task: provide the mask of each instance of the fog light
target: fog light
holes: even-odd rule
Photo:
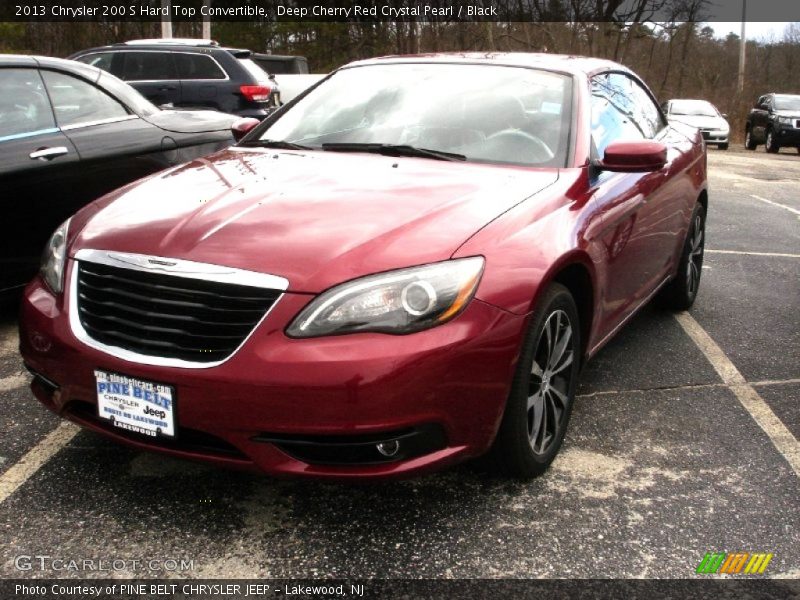
[[[29,338],[32,346],[37,352],[44,353],[49,352],[52,346],[51,340],[47,336],[35,331],[30,334]]]
[[[395,440],[387,442],[383,442],[376,445],[378,452],[382,455],[386,457],[391,457],[397,454],[400,445],[398,440]]]

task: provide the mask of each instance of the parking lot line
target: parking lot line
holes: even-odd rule
[[[800,478],[800,443],[761,397],[753,386],[749,384],[735,366],[711,337],[687,311],[674,315],[677,321],[706,357],[725,383],[757,423],[765,432],[778,450],[789,463],[796,475]]]
[[[724,250],[704,249],[705,254],[719,254],[740,255],[757,256],[791,258],[800,258],[800,254],[779,253],[763,252],[750,252],[746,251]]]
[[[779,207],[794,213],[800,216],[800,210],[795,209],[791,207],[784,205],[762,197],[757,195],[751,194],[752,197],[756,199],[765,203]]]
[[[0,476],[0,505],[43,466],[47,461],[72,440],[79,430],[77,425],[64,421],[40,442],[30,450],[15,464]]]

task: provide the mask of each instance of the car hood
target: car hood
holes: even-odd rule
[[[232,123],[240,117],[211,110],[160,110],[144,118],[150,123],[164,130],[177,133],[197,133],[230,130]]]
[[[98,200],[70,248],[71,255],[83,248],[128,252],[217,264],[287,277],[290,291],[316,293],[342,281],[377,272],[448,259],[465,240],[508,209],[558,180],[558,169],[525,169],[419,159],[324,152],[294,152],[257,149],[231,148],[207,158],[197,160],[159,174]]]
[[[683,115],[669,115],[669,121],[675,121],[699,128],[714,129],[723,129],[728,128],[728,123],[724,118],[717,116]]]

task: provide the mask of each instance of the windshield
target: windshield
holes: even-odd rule
[[[781,110],[800,111],[800,96],[794,95],[774,95],[774,108],[777,110]]]
[[[534,166],[565,166],[570,131],[572,86],[570,77],[545,71],[522,68],[474,65],[403,63],[347,68],[335,73],[282,115],[261,134],[261,139],[295,143],[314,148],[336,149],[336,144],[347,144],[351,151],[354,144],[397,145],[462,155],[469,161]]]
[[[695,116],[717,116],[718,113],[714,106],[708,102],[700,100],[675,100],[670,103],[670,114],[676,115]]]

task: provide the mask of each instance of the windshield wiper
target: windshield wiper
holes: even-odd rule
[[[312,150],[315,148],[283,140],[276,140],[262,139],[260,140],[250,140],[239,145],[242,146],[247,146],[294,150]]]
[[[392,156],[419,157],[450,161],[465,161],[467,156],[459,154],[422,148],[406,145],[375,143],[324,143],[321,148],[326,151],[345,152],[366,152]]]

